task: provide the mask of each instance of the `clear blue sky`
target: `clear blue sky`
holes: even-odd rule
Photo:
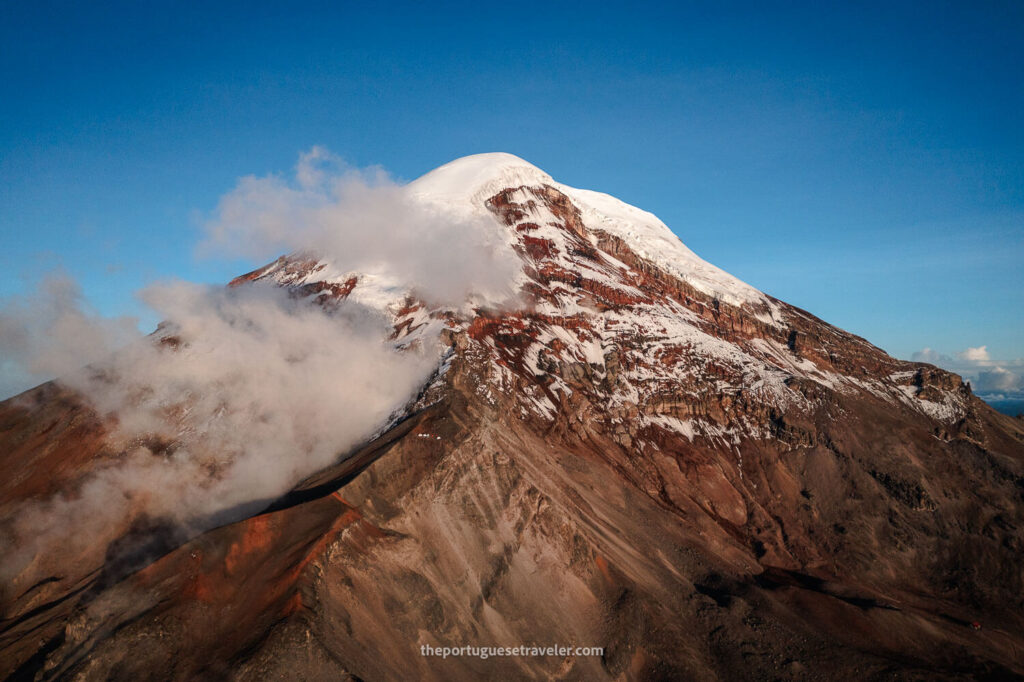
[[[40,273],[60,264],[81,281],[87,298],[105,313],[139,312],[132,292],[157,277],[223,282],[249,265],[196,260],[197,222],[242,175],[289,171],[301,151],[319,143],[357,166],[378,164],[407,180],[458,156],[492,150],[518,154],[570,185],[606,191],[657,214],[698,254],[763,290],[866,337],[901,358],[927,346],[947,354],[984,344],[996,360],[1024,357],[1024,4],[1017,2],[915,3],[780,3],[691,3],[682,8],[637,4],[490,2],[486,7],[440,3],[280,3],[2,3],[0,21],[0,297],[27,290]]]

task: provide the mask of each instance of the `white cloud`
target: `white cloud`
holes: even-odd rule
[[[296,180],[301,187],[308,188],[314,188],[324,183],[331,169],[341,165],[341,160],[323,147],[315,146],[308,151],[301,154],[296,167]]]
[[[144,517],[170,520],[187,535],[255,511],[291,488],[300,479],[330,464],[378,429],[417,392],[437,365],[439,347],[429,346],[398,353],[386,339],[390,329],[380,315],[349,302],[331,310],[292,298],[276,286],[259,284],[229,289],[178,282],[153,286],[143,292],[143,299],[164,319],[173,321],[158,334],[166,343],[148,337],[120,349],[114,356],[63,376],[59,382],[79,391],[100,414],[115,419],[112,447],[124,454],[91,472],[76,491],[22,507],[6,525],[7,547],[18,547],[1,561],[4,575],[30,574],[53,553],[46,550],[57,543],[83,551],[100,551],[135,519]],[[64,287],[64,299],[53,300],[37,327],[53,336],[52,346],[74,349],[76,338],[102,336],[103,320],[94,329],[76,308],[75,288]],[[68,315],[77,322],[71,326],[59,323]]]
[[[996,393],[1011,393],[1024,390],[1024,359],[1002,361],[992,358],[986,345],[975,347],[969,347],[958,352],[951,356],[927,347],[914,353],[911,359],[918,362],[927,362],[957,373],[970,383],[974,391],[982,395],[989,396]]]
[[[360,170],[346,169],[336,158],[316,146],[300,157],[292,182],[279,176],[241,178],[236,188],[222,198],[213,217],[206,225],[207,234],[199,252],[269,260],[283,252],[308,251],[328,260],[341,272],[378,272],[414,290],[422,297],[438,303],[459,304],[472,292],[500,302],[514,295],[511,284],[523,266],[506,241],[504,229],[491,215],[454,215],[415,198],[380,169]]]
[[[996,393],[1013,393],[1021,390],[1024,385],[1021,375],[1002,367],[998,366],[978,373],[976,384],[973,384],[976,391],[983,394]]]
[[[87,305],[78,284],[66,273],[56,272],[43,278],[36,291],[25,296],[9,298],[0,305],[0,348],[3,352],[0,369],[0,400],[57,376],[65,374],[104,357],[140,337],[137,319],[130,317],[103,317]]]
[[[969,347],[958,353],[957,357],[964,362],[972,366],[988,366],[991,361],[987,350],[987,346],[983,345],[978,347]]]
[[[940,364],[943,360],[943,356],[931,348],[926,347],[920,351],[915,352],[912,356],[912,360],[916,362],[924,362],[932,364]]]

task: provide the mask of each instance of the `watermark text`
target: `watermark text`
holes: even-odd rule
[[[484,659],[495,657],[529,657],[552,656],[564,657],[577,656],[604,656],[604,647],[587,647],[556,645],[550,646],[520,645],[512,647],[470,646],[433,646],[425,644],[420,647],[421,656],[434,656],[443,658],[454,657],[473,657]]]

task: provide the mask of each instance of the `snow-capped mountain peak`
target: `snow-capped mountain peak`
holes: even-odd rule
[[[488,212],[486,205],[488,199],[504,189],[523,187],[551,187],[567,196],[581,213],[582,222],[588,229],[606,233],[622,240],[638,255],[704,293],[734,306],[749,304],[766,309],[769,319],[774,319],[774,307],[762,292],[697,256],[655,215],[604,193],[572,187],[556,181],[545,171],[513,154],[496,152],[471,155],[454,160],[422,176],[407,186],[410,195],[456,215],[481,215]]]
[[[287,255],[232,282],[282,286],[288,318],[232,316],[225,372],[217,367],[214,390],[179,381],[178,359],[209,355],[165,327],[155,334],[155,375],[176,400],[154,402],[161,430],[126,438],[70,388],[48,384],[0,405],[0,464],[17,474],[0,482],[0,510],[28,509],[0,532],[15,568],[0,563],[0,677],[14,679],[216,678],[211,660],[240,665],[238,679],[406,679],[480,679],[498,662],[424,656],[421,646],[572,641],[606,647],[607,657],[519,657],[513,674],[533,678],[721,678],[892,675],[893,632],[915,649],[906,658],[923,676],[960,678],[974,666],[993,679],[1020,677],[1020,574],[1024,440],[1019,422],[991,411],[959,377],[932,366],[897,360],[861,339],[750,287],[695,256],[655,216],[607,195],[568,187],[514,155],[486,154],[457,160],[404,187],[413,204],[403,236],[419,237],[411,256],[377,271],[350,267],[341,250]],[[484,234],[507,244],[517,295],[503,306],[476,294],[431,301],[420,289],[424,274],[466,261],[480,271],[493,265],[459,243]],[[236,471],[243,502],[198,520],[220,525],[194,538],[176,526],[182,498],[168,480],[201,485]],[[399,403],[383,391],[396,385],[405,401],[364,443],[341,439],[335,426]],[[266,318],[289,334],[253,361],[238,362],[235,351]],[[266,456],[236,470],[203,429],[217,429]],[[373,354],[349,339],[350,324],[371,318]],[[290,476],[286,494],[270,500],[252,486]],[[200,487],[194,499],[219,504],[221,488]],[[93,519],[107,520],[118,503],[123,516],[97,531]],[[164,467],[196,462],[173,480]],[[151,394],[132,385],[124,405]],[[95,513],[80,513],[79,499],[96,499]],[[416,374],[380,371],[401,361]],[[721,651],[741,651],[745,655],[723,664]],[[223,422],[231,405],[244,420]],[[96,373],[105,386],[120,373]],[[53,549],[35,552],[42,535]]]
[[[914,373],[864,342],[769,297],[696,256],[656,216],[606,194],[569,187],[515,155],[498,153],[464,157],[438,168],[404,187],[409,198],[457,221],[470,215],[505,242],[519,268],[512,284],[518,299],[497,301],[475,295],[463,302],[430,303],[417,294],[415,283],[368,272],[344,272],[324,260],[286,257],[239,280],[267,279],[319,300],[348,299],[378,311],[394,326],[394,342],[404,348],[438,336],[443,326],[451,334],[466,334],[506,372],[489,378],[504,391],[511,375],[536,386],[537,394],[522,394],[522,409],[553,419],[561,396],[592,389],[607,406],[637,406],[653,424],[669,418],[686,421],[686,434],[713,439],[723,426],[756,438],[774,437],[761,421],[766,404],[781,412],[794,404],[815,405],[815,391],[867,392],[903,403],[946,423],[962,417],[965,407],[954,383],[933,395],[912,384]],[[709,407],[701,396],[709,385],[728,398],[721,407]],[[870,356],[878,372],[867,372],[862,354]],[[588,377],[581,387],[574,372]]]
[[[445,164],[427,173],[409,184],[407,189],[415,196],[453,206],[463,206],[470,203],[474,209],[481,209],[487,198],[504,188],[521,186],[550,184],[554,182],[550,175],[526,161],[512,154],[499,152],[465,156]]]

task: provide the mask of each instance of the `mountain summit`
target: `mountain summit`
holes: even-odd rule
[[[408,189],[414,196],[436,203],[450,211],[479,212],[487,208],[487,201],[502,190],[513,187],[549,187],[569,198],[587,226],[622,240],[640,256],[653,262],[663,269],[686,280],[706,293],[726,300],[736,305],[746,302],[766,300],[763,294],[698,257],[657,217],[607,194],[574,188],[555,182],[547,173],[518,157],[505,153],[489,153],[464,157],[443,165],[409,184]]]
[[[19,679],[71,678],[394,679],[956,679],[1023,675],[1024,428],[979,401],[959,377],[929,365],[896,360],[864,340],[759,291],[695,256],[656,216],[604,194],[567,187],[515,155],[481,154],[452,161],[404,187],[405,196],[442,215],[478,218],[518,260],[513,302],[435,303],[368,272],[346,272],[316,254],[289,254],[232,282],[234,288],[272,284],[327,311],[361,304],[385,321],[398,353],[418,348],[436,360],[428,381],[384,429],[277,498],[196,536],[180,535],[160,519],[137,519],[104,545],[66,555],[48,572],[39,560],[5,581],[0,639],[0,673]],[[121,456],[110,426],[79,394],[52,383],[0,405],[0,456],[10,476],[0,487],[0,508],[6,516],[34,498],[76,494],[94,468]],[[423,647],[515,647],[521,645],[599,647],[600,656],[423,656]],[[170,326],[152,338],[177,353],[179,342]]]

